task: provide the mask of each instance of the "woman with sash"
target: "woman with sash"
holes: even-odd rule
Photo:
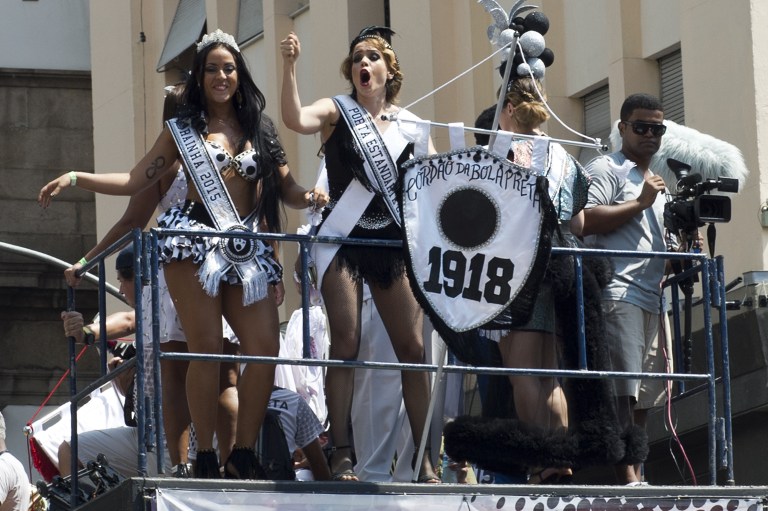
[[[167,124],[152,148],[129,174],[94,174],[72,171],[43,187],[38,201],[45,207],[61,189],[75,185],[95,192],[116,195],[134,195],[183,163],[189,184],[185,202],[172,207],[157,219],[160,228],[189,231],[189,235],[166,235],[160,241],[160,259],[191,353],[218,354],[222,352],[222,314],[239,340],[242,355],[277,357],[279,350],[279,322],[274,287],[282,280],[282,268],[269,244],[250,238],[210,238],[193,234],[200,230],[257,232],[262,226],[272,233],[281,231],[280,201],[295,209],[323,206],[328,198],[321,190],[308,191],[294,182],[272,122],[263,113],[266,101],[251,76],[233,37],[217,29],[199,42],[183,97],[185,111]],[[273,384],[274,366],[267,364],[247,364],[238,383],[238,415],[235,445],[223,469],[228,477],[247,479],[265,477],[254,450]],[[190,361],[186,383],[189,408],[197,437],[196,477],[219,478],[220,466],[213,444],[219,389],[219,363]]]
[[[390,42],[392,30],[381,27],[368,27],[355,37],[340,70],[351,86],[351,94],[321,99],[305,107],[299,98],[295,67],[301,48],[297,35],[291,32],[281,43],[284,67],[281,101],[283,120],[288,127],[302,134],[320,133],[324,151],[330,201],[324,212],[318,234],[373,239],[402,239],[397,191],[402,173],[401,164],[411,157],[413,147],[400,133],[396,124],[381,119],[383,115],[398,113],[398,117],[415,116],[394,106],[404,77]],[[346,245],[316,244],[313,251],[318,281],[328,316],[331,336],[330,358],[341,360],[355,360],[359,346],[363,279],[367,282],[399,361],[403,363],[424,363],[425,352],[422,336],[423,314],[410,288],[405,270],[403,249],[399,248]],[[358,481],[353,469],[353,447],[350,440],[349,425],[354,372],[348,367],[329,367],[326,376],[326,391],[333,449],[329,461],[334,480]],[[430,391],[428,373],[417,371],[402,371],[403,396],[414,438],[421,439],[424,430]],[[418,482],[438,483],[428,449],[418,470]]]
[[[538,292],[530,319],[526,323],[505,331],[486,331],[489,337],[499,339],[499,346],[504,366],[510,368],[559,369],[558,338],[560,334],[555,315],[555,301],[551,285],[545,281]],[[510,375],[516,413],[521,423],[557,434],[564,435],[568,427],[568,408],[564,392],[556,377],[545,377]],[[543,168],[549,183],[549,193],[557,214],[560,232],[572,238],[570,224],[582,221],[583,215],[581,211],[586,202],[589,180],[581,165],[558,144],[548,143]],[[544,135],[539,126],[551,116],[544,102],[546,97],[542,84],[529,76],[513,79],[509,84],[499,120],[501,130],[529,135]],[[572,469],[568,467],[535,467],[530,469],[528,480],[530,484],[565,483],[572,477]],[[534,142],[530,139],[519,139],[512,142],[508,158],[517,164],[538,171],[534,162]]]
[[[177,170],[168,172],[153,185],[132,196],[124,213],[102,239],[77,262],[63,272],[69,286],[77,287],[82,279],[76,274],[89,260],[100,254],[132,229],[145,227],[156,209],[163,213],[173,206],[184,203],[187,193],[187,181],[182,165],[177,163]],[[174,477],[191,478],[187,456],[191,423],[186,394],[186,376],[189,361],[162,359],[161,367],[164,430]],[[234,441],[237,412],[237,393],[236,384],[239,374],[238,363],[220,363],[219,418],[216,430],[217,443],[222,457],[226,458]],[[186,337],[182,329],[161,268],[158,273],[159,311],[159,340],[161,352],[187,352]],[[152,353],[152,318],[151,287],[145,286],[142,290],[142,309],[144,325],[144,348],[147,353]],[[163,114],[163,122],[175,117],[180,104],[185,84],[166,87]],[[224,354],[237,355],[238,342],[226,321],[222,319],[224,336],[229,341],[224,344]],[[151,367],[147,367],[146,385],[149,392],[153,392]]]

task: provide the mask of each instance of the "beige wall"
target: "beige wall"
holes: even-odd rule
[[[733,221],[718,227],[717,249],[726,256],[726,279],[766,266],[764,231],[757,222],[757,210],[768,195],[768,187],[760,177],[760,169],[768,164],[757,146],[763,132],[768,69],[759,56],[765,54],[766,37],[750,27],[764,27],[768,13],[753,2],[739,0],[729,3],[726,14],[720,0],[543,0],[537,3],[550,18],[551,28],[545,39],[555,53],[555,63],[547,72],[546,84],[553,110],[573,129],[583,129],[582,95],[606,84],[610,85],[612,118],[616,119],[625,95],[639,91],[659,94],[657,58],[680,47],[683,57],[687,125],[737,145],[743,152],[752,173],[745,190],[733,200]],[[92,36],[95,166],[98,172],[129,170],[157,133],[162,99],[160,90],[168,79],[154,71],[177,2],[143,3],[146,44],[138,43],[140,5],[116,0],[91,2]],[[242,48],[254,76],[268,100],[267,113],[277,121],[293,173],[304,186],[312,184],[317,167],[318,138],[293,134],[281,124],[277,107],[282,73],[278,44],[290,29],[300,35],[304,51],[298,66],[300,95],[307,102],[348,90],[338,70],[351,38],[365,25],[383,23],[383,2],[378,0],[311,0],[310,8],[291,18],[296,2],[264,0],[264,36]],[[406,77],[399,104],[405,106],[443,84],[492,53],[485,31],[491,19],[476,2],[464,0],[390,0],[391,23],[397,34],[393,41]],[[499,81],[497,57],[470,73],[412,107],[417,115],[440,122],[462,121],[472,125],[477,113],[494,102]],[[235,1],[206,0],[209,27],[234,31],[236,22]],[[97,200],[98,232],[101,236],[122,210],[124,202],[100,196]],[[550,120],[546,129],[553,136],[574,139],[566,130]],[[447,149],[446,133],[438,127],[432,133],[438,149]],[[287,243],[282,251],[289,270],[295,253],[295,246]],[[303,220],[303,215],[289,211],[289,233]],[[289,298],[282,317],[299,304],[289,284]],[[499,2],[508,10],[513,0]]]

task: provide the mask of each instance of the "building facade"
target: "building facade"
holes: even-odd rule
[[[161,128],[163,87],[183,80],[199,35],[217,28],[236,35],[254,77],[267,99],[267,113],[276,121],[295,179],[305,186],[313,185],[318,166],[319,137],[299,136],[284,127],[279,116],[279,99],[282,70],[279,43],[290,30],[300,35],[303,52],[298,64],[300,95],[305,102],[349,90],[338,69],[352,39],[364,25],[389,25],[398,33],[392,41],[406,78],[399,102],[427,120],[473,124],[478,113],[496,101],[498,56],[461,75],[493,52],[485,32],[492,18],[474,0],[160,0],[153,2],[114,0],[68,0],[66,10],[57,2],[1,0],[0,41],[8,51],[0,55],[0,129],[2,185],[0,189],[0,239],[71,261],[77,260],[121,215],[128,200],[68,190],[47,212],[36,208],[36,193],[45,182],[67,170],[127,172],[150,147]],[[768,199],[768,158],[758,144],[768,136],[768,64],[760,57],[768,49],[767,10],[754,0],[542,0],[535,2],[550,19],[551,28],[544,38],[556,57],[545,78],[551,108],[571,129],[606,139],[624,98],[632,92],[648,92],[662,97],[670,119],[738,146],[751,172],[741,192],[733,197],[731,222],[717,226],[716,252],[725,256],[726,281],[768,266],[766,228],[759,222],[759,212]],[[46,383],[67,364],[63,344],[54,364],[41,362],[35,342],[46,342],[53,354],[62,335],[57,312],[65,307],[65,286],[58,268],[0,251],[0,285],[3,352],[22,351],[0,361],[0,409],[8,404],[36,404],[48,383],[35,385],[17,372],[24,366]],[[301,302],[291,283],[286,281],[287,298],[280,315],[285,320]],[[576,136],[552,119],[545,128],[552,137],[576,140]],[[448,148],[447,131],[436,127],[431,134],[439,151]],[[287,210],[289,233],[304,221],[303,214]],[[286,244],[282,250],[284,265],[292,267],[296,245]],[[95,307],[93,289],[79,293],[81,306]],[[583,162],[598,153],[572,148]],[[498,0],[508,10],[513,0]]]

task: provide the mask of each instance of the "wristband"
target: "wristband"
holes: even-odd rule
[[[95,340],[95,336],[94,332],[87,326],[84,326],[82,330],[83,330],[84,338],[83,336],[83,341],[85,345],[90,345],[94,344]]]
[[[88,262],[85,257],[83,257],[76,263],[82,266],[85,266],[87,263]]]
[[[70,186],[72,187],[76,187],[77,177],[76,173],[75,171],[71,171],[68,173],[70,180]]]

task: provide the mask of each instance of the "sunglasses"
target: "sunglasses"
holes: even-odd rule
[[[659,137],[663,135],[666,131],[667,127],[663,124],[651,123],[639,121],[622,121],[623,124],[631,126],[632,130],[636,135],[643,136],[647,134],[649,129],[654,137]]]

